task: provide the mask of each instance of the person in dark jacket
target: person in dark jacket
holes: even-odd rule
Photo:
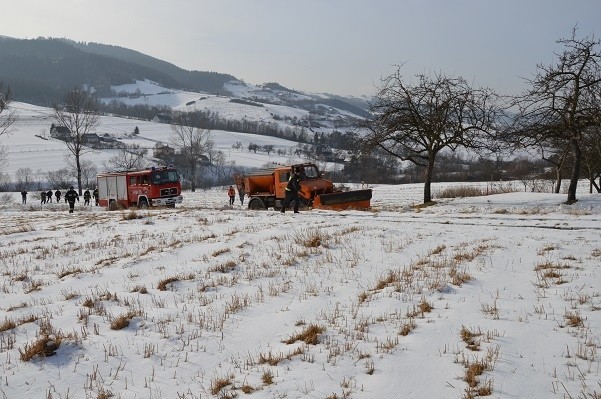
[[[28,192],[26,190],[22,190],[21,192],[22,200],[22,204],[25,205],[27,200],[27,196]]]
[[[55,193],[56,200],[57,204],[60,203],[61,196],[62,194],[60,190],[56,190]]]
[[[46,191],[41,191],[41,195],[40,193],[41,199],[41,204],[45,204],[46,202]]]
[[[48,190],[46,194],[46,198],[49,203],[52,203],[53,194],[52,190]]]
[[[89,190],[90,189],[86,189],[84,193],[83,194],[84,200],[84,204],[85,206],[89,206],[90,204],[91,194]]]
[[[238,192],[241,205],[245,204],[244,203],[245,193],[244,185],[238,187]]]
[[[99,204],[99,195],[98,190],[96,187],[93,191],[92,195],[95,200],[95,205],[98,206]]]
[[[71,188],[66,192],[65,197],[65,202],[66,200],[69,204],[69,213],[73,213],[74,211],[75,200],[79,201],[79,197],[77,192],[75,191],[73,187],[69,187]]]
[[[300,190],[301,172],[299,167],[295,167],[294,170],[289,179],[287,185],[285,189],[285,199],[283,205],[281,209],[281,213],[285,213],[285,208],[289,206],[292,201],[293,204],[294,213],[299,213],[299,200],[298,191]]]

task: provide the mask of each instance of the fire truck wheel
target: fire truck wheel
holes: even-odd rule
[[[139,200],[138,208],[148,208],[149,205],[147,199],[145,198],[143,198]]]
[[[109,203],[109,210],[113,211],[117,209],[117,202],[114,200],[110,200]]]

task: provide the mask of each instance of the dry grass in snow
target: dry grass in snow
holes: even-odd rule
[[[601,398],[600,350],[601,346],[601,199],[593,194],[570,208],[561,204],[563,196],[515,193],[485,197],[444,200],[433,206],[412,210],[408,201],[397,205],[402,186],[374,188],[374,209],[369,212],[304,211],[298,215],[223,206],[227,199],[223,191],[186,193],[186,204],[175,209],[111,212],[80,207],[70,216],[61,204],[43,208],[6,205],[0,213],[0,397],[77,398],[399,398],[550,397]]]

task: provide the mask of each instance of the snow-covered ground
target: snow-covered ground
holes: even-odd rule
[[[184,203],[175,209],[113,212],[78,204],[75,214],[68,214],[64,204],[39,205],[37,197],[22,206],[17,192],[0,208],[0,398],[260,398],[462,398],[488,395],[493,398],[598,398],[601,394],[601,197],[580,192],[577,204],[564,206],[565,195],[516,192],[483,197],[443,200],[428,208],[413,207],[422,199],[422,185],[374,186],[372,212],[303,210],[300,214],[248,210],[238,203],[229,208],[224,188],[184,193]],[[34,356],[36,344],[47,351],[46,356]]]

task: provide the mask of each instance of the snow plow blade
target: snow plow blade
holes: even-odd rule
[[[370,201],[372,197],[372,189],[365,189],[361,190],[323,194],[316,196],[313,202],[313,208],[322,209],[340,210],[349,209],[364,210],[370,208]]]

